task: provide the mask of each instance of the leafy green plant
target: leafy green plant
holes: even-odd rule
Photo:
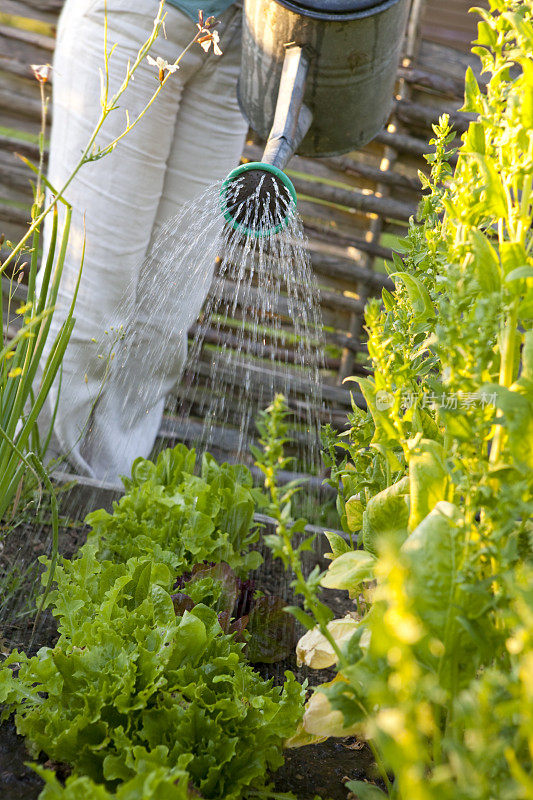
[[[149,759],[139,762],[137,766],[138,772],[136,776],[120,785],[116,793],[109,791],[101,784],[96,783],[87,776],[72,776],[67,779],[64,787],[51,770],[35,765],[34,768],[45,782],[45,787],[41,793],[40,800],[153,800],[189,800],[200,797],[195,790],[190,790],[188,784],[189,777],[185,770],[177,769],[170,769],[151,763]]]
[[[31,753],[45,752],[54,760],[70,763],[75,773],[65,791],[89,792],[96,783],[103,798],[110,792],[119,797],[159,797],[159,791],[168,793],[175,779],[186,797],[189,783],[205,798],[239,798],[246,787],[265,788],[265,773],[282,765],[281,747],[283,740],[292,734],[303,712],[304,688],[287,672],[283,689],[263,680],[245,662],[242,646],[222,630],[216,610],[200,603],[177,614],[173,598],[175,573],[151,553],[124,561],[107,561],[97,557],[97,543],[86,543],[75,560],[61,559],[55,573],[56,586],[47,598],[58,624],[59,640],[54,648],[42,648],[33,659],[14,650],[6,659],[0,673],[0,697],[4,717],[14,710],[17,730],[26,737]],[[56,782],[50,777],[43,797],[62,796]]]
[[[195,475],[196,453],[180,444],[162,452],[155,463],[139,458],[133,464],[131,478],[122,478],[127,492],[115,506],[112,515],[102,509],[91,513],[85,521],[93,527],[88,540],[97,544],[98,559],[121,562],[133,557],[153,557],[167,564],[178,577],[173,597],[176,611],[192,610],[197,603],[207,604],[218,612],[221,625],[226,632],[248,633],[246,651],[249,661],[271,663],[288,655],[294,643],[294,628],[282,612],[283,600],[272,596],[253,599],[251,589],[247,587],[248,600],[243,604],[241,587],[247,574],[262,563],[260,552],[249,548],[259,540],[259,526],[253,521],[255,509],[266,502],[261,492],[253,487],[252,476],[247,468],[239,465],[218,464],[208,452],[202,456],[199,476]]]
[[[427,193],[390,272],[397,289],[366,305],[366,323],[374,376],[356,379],[367,403],[367,411],[352,409],[350,431],[338,438],[328,429],[324,437],[332,484],[339,488],[338,507],[344,529],[364,547],[357,551],[339,537],[332,539],[331,568],[314,582],[328,588],[347,589],[355,600],[363,588],[371,589],[372,605],[349,638],[341,638],[342,626],[327,625],[338,649],[317,631],[300,646],[301,657],[309,663],[317,652],[338,670],[335,680],[311,696],[304,718],[302,737],[363,734],[374,747],[389,797],[425,800],[436,797],[484,800],[532,796],[531,655],[533,512],[533,260],[532,255],[533,187],[533,2],[490,0],[491,11],[482,10],[476,50],[490,79],[482,92],[470,70],[466,73],[465,110],[478,115],[464,135],[454,172],[449,164],[453,134],[445,117],[436,126],[430,176],[421,178]],[[359,798],[380,796],[380,789],[353,782],[346,784]]]
[[[39,257],[40,229],[36,227],[33,232],[28,286],[27,301],[16,309],[16,314],[22,323],[17,333],[8,341],[7,331],[11,321],[11,288],[8,296],[6,321],[2,320],[2,348],[0,355],[0,518],[4,520],[9,508],[16,504],[24,474],[29,470],[40,483],[43,473],[42,458],[44,447],[40,441],[36,421],[57,375],[75,322],[73,315],[77,286],[66,318],[51,347],[42,371],[42,377],[36,393],[34,388],[37,371],[49,333],[61,278],[69,233],[71,209],[65,202],[66,210],[65,222],[60,241],[58,241],[58,214],[55,208],[51,241],[43,269],[43,278],[40,290],[35,289]],[[3,271],[5,264],[0,267],[0,275]]]
[[[132,466],[132,478],[124,478],[126,493],[114,507],[112,515],[102,509],[91,513],[86,521],[93,528],[88,540],[98,542],[99,558],[123,560],[148,554],[169,565],[177,575],[190,570],[192,565],[205,561],[225,562],[241,576],[260,565],[262,559],[259,553],[248,548],[259,539],[259,529],[253,522],[253,515],[261,496],[253,487],[252,476],[244,466],[219,464],[208,454],[203,455],[199,477],[194,475],[196,453],[180,444],[162,452],[155,463],[144,459],[137,459]]]
[[[288,606],[285,610],[293,614],[305,628],[312,629],[317,623],[321,632],[339,658],[343,657],[328,628],[328,624],[334,616],[329,608],[317,598],[317,591],[321,577],[318,565],[305,577],[302,565],[302,554],[312,549],[315,534],[305,535],[306,520],[302,518],[295,520],[292,515],[292,499],[301,487],[301,481],[295,480],[286,484],[280,489],[277,484],[277,477],[280,470],[286,470],[293,459],[284,455],[284,448],[288,441],[288,426],[286,420],[289,414],[286,399],[282,394],[278,394],[271,405],[259,414],[257,426],[260,435],[259,442],[261,448],[253,447],[252,451],[256,459],[256,465],[264,475],[264,485],[271,500],[265,508],[276,524],[275,534],[264,535],[263,540],[275,558],[279,558],[286,569],[295,573],[290,587],[303,598],[304,610],[298,606]]]
[[[60,559],[54,570],[54,586],[46,600],[56,620],[60,638],[54,648],[42,648],[34,658],[13,650],[0,669],[0,701],[3,719],[14,711],[16,725],[34,756],[43,750],[51,759],[71,765],[74,773],[63,788],[52,775],[40,772],[46,782],[43,798],[95,796],[155,800],[165,796],[214,798],[277,797],[267,786],[267,773],[283,764],[282,742],[292,735],[302,715],[305,690],[288,671],[283,688],[263,680],[246,662],[244,629],[248,623],[253,644],[248,654],[267,661],[280,656],[266,640],[281,630],[279,598],[262,597],[245,609],[238,590],[245,585],[227,563],[194,565],[188,544],[195,517],[172,516],[172,507],[201,508],[206,519],[217,520],[211,545],[201,545],[212,558],[221,553],[221,543],[242,572],[246,566],[249,545],[258,535],[250,534],[251,514],[231,514],[232,504],[254,507],[255,497],[248,469],[217,464],[207,453],[202,462],[202,478],[193,474],[195,454],[182,445],[161,454],[155,464],[141,459],[134,463],[131,479],[123,479],[128,490],[121,525],[110,515],[96,514],[104,529],[90,538],[73,560]],[[47,569],[41,580],[48,587],[54,565],[43,556]],[[161,535],[165,514],[171,519]],[[117,545],[127,538],[127,551]],[[235,611],[243,616],[231,622]]]

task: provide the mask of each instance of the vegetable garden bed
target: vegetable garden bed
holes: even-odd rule
[[[20,525],[15,534],[6,539],[0,559],[0,574],[5,583],[9,574],[18,570],[19,579],[12,593],[11,602],[4,608],[0,636],[3,651],[7,654],[14,648],[21,649],[33,656],[41,647],[53,647],[59,638],[54,617],[46,610],[34,626],[36,613],[29,613],[43,569],[34,559],[50,551],[52,536],[49,520],[44,515]],[[285,763],[273,777],[275,788],[282,792],[292,791],[301,800],[311,800],[318,794],[332,800],[343,800],[348,796],[344,784],[347,779],[377,779],[373,755],[368,746],[351,736],[285,751]],[[86,541],[89,528],[82,520],[95,509],[111,510],[123,495],[115,487],[64,473],[56,473],[54,482],[60,501],[60,555],[66,558],[73,558]],[[0,776],[4,800],[35,800],[43,789],[43,780],[28,764],[30,757],[23,737],[17,735],[13,718],[9,718],[0,728]],[[270,597],[283,597],[283,603],[294,601],[287,574],[273,559],[269,549],[259,541],[253,546],[262,556],[264,563],[250,574],[256,587]],[[295,636],[283,659],[272,663],[257,662],[254,667],[264,679],[272,678],[275,684],[283,683],[285,670],[292,670],[301,682],[308,678],[308,671],[297,666],[294,650]],[[306,554],[306,572],[316,565],[325,568],[323,538],[317,536],[315,550]],[[354,608],[353,604],[342,592],[333,592],[327,601],[332,601],[337,617]],[[272,534],[275,529],[274,521],[265,515],[256,513],[253,520],[265,535]],[[64,780],[69,774],[69,768],[51,761],[42,752],[36,762],[54,769]],[[313,684],[334,676],[330,669],[313,672]],[[294,634],[301,635],[305,630],[297,623]],[[308,525],[306,534],[321,531]],[[25,564],[33,565],[24,573]]]
[[[45,751],[52,769],[35,768],[46,784],[40,800],[285,800],[338,797],[350,790],[358,800],[532,800],[533,787],[533,0],[490,0],[491,14],[482,10],[476,50],[490,79],[484,87],[467,71],[464,112],[474,116],[457,152],[447,116],[434,126],[429,178],[422,176],[424,199],[390,270],[395,289],[367,302],[365,317],[373,375],[353,378],[366,401],[365,411],[354,405],[342,435],[326,425],[323,456],[344,533],[328,534],[328,569],[306,535],[305,521],[293,517],[294,485],[279,486],[280,473],[287,469],[288,411],[280,395],[258,421],[260,448],[252,450],[267,489],[262,499],[245,467],[218,465],[208,458],[195,473],[185,448],[161,455],[158,464],[136,460],[123,499],[112,515],[100,510],[89,515],[90,532],[75,561],[60,560],[47,602],[59,622],[57,643],[34,659],[18,651],[7,653],[0,670],[0,701],[30,745],[34,761]],[[258,594],[250,598],[252,569],[257,587],[268,594],[278,591],[306,631],[295,651],[319,685],[302,704],[307,690],[283,669],[295,665],[291,649],[251,667],[236,640],[248,630],[247,652],[289,641],[275,632],[281,606]],[[23,775],[22,750],[10,750],[14,729],[6,727],[2,747],[11,760],[4,782],[29,799],[37,780]],[[256,510],[268,511],[275,524],[256,537]],[[342,617],[351,602],[323,589],[346,591],[357,604],[358,617]],[[374,779],[372,757],[350,733],[365,738],[377,763],[384,791]],[[286,766],[269,782],[287,745],[304,747],[290,752]],[[269,637],[263,635],[256,606],[268,609]],[[63,783],[65,761],[73,772]]]

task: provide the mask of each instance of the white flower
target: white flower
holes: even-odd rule
[[[42,83],[46,83],[49,78],[50,72],[52,68],[50,64],[39,65],[34,64],[30,65],[34,75],[37,80]]]
[[[199,10],[198,22],[197,24],[198,32],[196,40],[207,53],[212,43],[213,45],[213,51],[215,55],[222,55],[222,51],[219,45],[219,33],[213,28],[221,22],[213,16],[211,16],[204,21],[203,11]]]
[[[197,40],[206,53],[209,49],[212,42],[213,45],[213,51],[215,55],[222,55],[222,51],[219,46],[219,39],[220,39],[218,31],[214,30],[212,31],[208,31],[202,36]]]
[[[180,67],[177,65],[169,64],[164,58],[158,57],[155,59],[149,55],[146,57],[149,64],[157,67],[158,71],[158,78],[161,84],[163,81],[165,76],[165,72],[173,73]]]

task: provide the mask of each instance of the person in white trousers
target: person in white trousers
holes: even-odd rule
[[[130,385],[127,407],[113,385],[113,369],[104,383],[106,363],[99,346],[106,330],[111,339],[121,324],[126,306],[134,323],[136,303],[142,318],[141,267],[163,224],[213,182],[221,179],[239,162],[247,127],[238,106],[236,87],[240,66],[241,7],[224,0],[207,0],[201,7],[202,0],[170,0],[165,21],[166,38],[157,38],[152,54],[172,63],[194,36],[199,9],[220,19],[220,56],[195,45],[185,56],[146,115],[108,157],[82,167],[64,195],[74,210],[69,245],[50,342],[64,317],[77,280],[85,229],[86,247],[84,267],[75,311],[76,325],[63,362],[60,392],[58,381],[48,399],[48,414],[57,405],[53,445],[81,475],[116,482],[120,474],[128,474],[135,456],[149,457],[159,427],[166,395],[181,376],[186,352],[186,332],[199,313],[210,283],[203,280],[183,291],[178,274],[173,277],[177,290],[171,298],[162,293],[160,304],[172,303],[171,312],[176,321],[174,333],[165,333],[166,358],[160,361],[160,373],[149,389],[138,393],[133,389],[142,381],[142,358],[125,365],[120,380]],[[67,0],[60,18],[54,62],[53,115],[48,181],[56,188],[61,186],[78,160],[100,113],[100,70],[103,60],[104,0]],[[158,7],[158,0],[107,0],[108,43],[118,45],[110,61],[110,95],[122,80],[126,66],[151,31]],[[122,99],[132,120],[153,94],[157,71],[147,60],[140,67]],[[102,145],[120,133],[124,126],[124,111],[113,111],[102,130]],[[149,327],[157,339],[157,308]],[[50,235],[51,222],[46,222],[45,241]],[[212,275],[213,264],[206,264],[207,275]]]

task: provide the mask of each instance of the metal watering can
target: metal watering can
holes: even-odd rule
[[[228,175],[221,190],[221,204],[224,217],[231,226],[249,235],[270,236],[285,226],[296,206],[296,194],[292,183],[283,170],[294,153],[315,157],[336,155],[364,146],[381,130],[391,110],[393,91],[410,0],[245,0],[241,71],[238,87],[238,98],[243,112],[252,128],[267,141],[262,160],[239,166]],[[252,195],[255,202],[270,203],[272,223],[267,226],[256,224],[242,210]],[[273,204],[274,195],[281,203]]]

